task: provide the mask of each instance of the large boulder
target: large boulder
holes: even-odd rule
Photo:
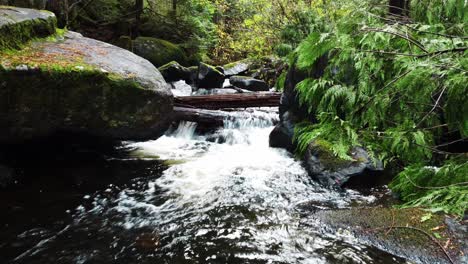
[[[145,37],[139,37],[134,40],[132,44],[133,52],[138,55],[148,60],[157,67],[160,67],[172,61],[176,61],[183,65],[187,65],[187,57],[183,49],[175,44],[165,40],[155,38]]]
[[[309,145],[306,151],[304,159],[304,165],[311,176],[325,186],[334,187],[343,186],[351,177],[361,175],[367,171],[379,171],[383,170],[382,163],[370,157],[367,151],[361,147],[355,147],[349,152],[351,160],[340,159],[329,149],[320,142],[318,141],[312,141]]]
[[[32,39],[46,37],[56,32],[56,19],[53,13],[46,11],[41,11],[23,8],[3,6],[0,6],[0,50],[7,49],[13,49],[20,48],[22,44]]]
[[[198,88],[210,89],[221,88],[222,88],[225,80],[225,75],[213,66],[204,63],[200,63],[199,67],[198,68],[197,84]]]
[[[58,131],[76,132],[116,140],[157,138],[166,130],[173,107],[173,96],[162,76],[156,68],[146,60],[126,50],[95,40],[84,37],[77,33],[67,32],[64,36],[54,39],[38,40],[26,45],[24,49],[13,52],[0,52],[0,128],[0,142],[15,142],[50,135]],[[0,17],[4,14],[0,8]]]
[[[269,87],[267,83],[261,80],[256,79],[254,78],[243,76],[232,76],[229,80],[231,85],[232,85],[239,88],[251,91],[257,91],[255,92],[262,91],[269,91]]]
[[[196,81],[196,76],[190,68],[185,67],[181,65],[177,62],[176,61],[172,61],[158,68],[162,75],[166,81],[167,82],[175,82],[183,80],[184,81],[188,84],[194,84]],[[197,70],[198,72],[198,67]]]

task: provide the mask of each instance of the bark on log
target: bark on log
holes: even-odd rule
[[[174,121],[188,121],[206,125],[212,127],[222,127],[224,123],[223,121],[228,115],[220,111],[207,110],[203,109],[188,108],[182,107],[174,107]]]
[[[215,109],[234,108],[263,107],[275,107],[279,106],[280,101],[281,93],[244,93],[242,94],[211,95],[201,96],[193,96],[175,97],[175,102],[176,106],[186,107],[190,107],[217,110]]]

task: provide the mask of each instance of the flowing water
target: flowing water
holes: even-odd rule
[[[375,203],[375,197],[363,195],[355,191],[337,191],[325,189],[313,182],[299,162],[285,150],[268,148],[268,137],[278,114],[273,110],[260,109],[233,113],[225,120],[225,127],[211,134],[202,136],[196,134],[196,123],[181,123],[177,129],[155,141],[125,143],[123,148],[134,150],[125,158],[108,158],[105,162],[118,162],[119,169],[104,172],[125,174],[129,171],[128,166],[142,166],[145,170],[134,170],[126,185],[113,183],[78,198],[76,208],[66,212],[66,217],[58,224],[43,224],[41,228],[27,229],[15,239],[34,241],[28,246],[23,245],[20,252],[13,257],[11,263],[258,263],[406,263],[402,259],[366,245],[346,231],[331,231],[300,205],[313,204],[319,209],[342,208]],[[160,165],[153,167],[147,164],[160,164],[159,160],[165,160],[169,166]],[[135,165],[135,160],[145,163]]]

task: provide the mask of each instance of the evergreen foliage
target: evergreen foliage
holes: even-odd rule
[[[297,48],[291,61],[296,61],[296,67],[302,70],[311,70],[319,58],[327,57],[328,64],[322,76],[316,79],[306,79],[296,86],[301,104],[307,107],[312,120],[319,120],[316,124],[299,124],[296,129],[297,150],[301,154],[312,140],[324,140],[328,142],[337,156],[344,158],[352,146],[360,145],[372,151],[386,163],[393,161],[408,167],[396,179],[392,187],[396,192],[402,192],[402,199],[412,206],[432,206],[443,211],[461,214],[468,209],[466,202],[467,185],[457,185],[445,190],[418,189],[406,176],[410,175],[415,182],[425,182],[428,171],[425,166],[441,166],[440,173],[435,173],[433,177],[450,178],[449,183],[468,182],[466,149],[459,149],[466,145],[468,130],[468,79],[466,11],[467,3],[462,0],[411,0],[411,9],[409,17],[390,16],[385,1],[347,1],[341,5],[333,4],[333,13],[316,13],[316,17],[320,17],[314,31]],[[457,162],[463,169],[453,169],[453,158],[457,158]],[[459,170],[466,172],[457,174]]]

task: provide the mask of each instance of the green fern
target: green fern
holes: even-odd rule
[[[451,146],[450,140],[463,143],[468,135],[468,54],[467,27],[467,3],[463,0],[416,0],[411,5],[410,19],[415,23],[389,23],[385,19],[388,9],[369,5],[368,1],[348,1],[347,8],[354,10],[345,16],[325,17],[318,21],[320,30],[311,34],[298,47],[291,57],[301,71],[314,70],[320,57],[327,56],[328,63],[322,76],[303,80],[296,87],[300,104],[308,109],[311,120],[318,120],[317,124],[303,123],[297,125],[294,138],[298,146],[298,154],[304,154],[311,142],[319,141],[338,157],[348,159],[351,146],[362,145],[386,164],[395,160],[407,167],[396,179],[392,186],[393,190],[401,193],[408,206],[428,206],[447,212],[461,214],[466,208],[466,187],[452,186],[446,190],[436,189],[429,191],[412,188],[411,178],[406,177],[411,173],[423,183],[442,184],[431,180],[435,177],[461,181],[459,171],[467,175],[466,167],[455,169],[452,161],[446,161],[450,156],[439,146]],[[446,164],[436,173],[432,173],[423,167],[436,164]],[[467,164],[466,154],[455,164]],[[457,209],[448,202],[458,205],[461,209]]]

